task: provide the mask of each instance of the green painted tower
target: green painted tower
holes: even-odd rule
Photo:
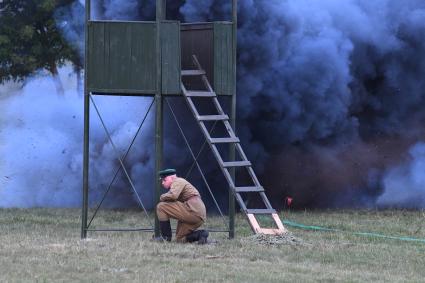
[[[88,223],[89,171],[90,111],[91,97],[97,95],[148,96],[154,97],[156,111],[155,126],[155,173],[162,168],[163,150],[163,99],[167,96],[182,96],[181,79],[181,70],[192,63],[192,56],[196,55],[215,91],[217,95],[231,97],[232,103],[230,117],[230,124],[235,127],[236,81],[236,38],[237,16],[237,0],[232,0],[232,22],[183,23],[166,19],[166,0],[156,0],[156,21],[99,21],[91,19],[91,0],[86,0],[85,4],[86,12],[84,106],[84,139],[83,162],[83,193],[81,237],[85,239],[89,230]],[[234,237],[234,199],[233,194],[229,193],[230,202],[229,213],[229,236]],[[156,182],[155,199],[159,200],[160,182]],[[159,233],[158,223],[155,223],[155,234]],[[234,148],[232,149],[230,155],[234,154]],[[158,179],[155,174],[152,178]]]
[[[148,96],[154,97],[155,107],[155,173],[162,169],[163,149],[163,108],[164,102],[170,109],[190,151],[195,164],[218,208],[221,212],[199,164],[190,147],[167,99],[168,96],[181,96],[186,102],[201,130],[228,184],[229,192],[229,207],[228,228],[219,232],[228,232],[230,238],[234,238],[235,199],[246,217],[254,233],[269,234],[281,234],[286,232],[278,215],[271,205],[253,169],[253,165],[248,159],[242,148],[235,131],[236,87],[236,52],[237,0],[232,0],[232,21],[199,23],[182,23],[166,19],[166,0],[156,0],[156,21],[148,22],[106,21],[91,21],[90,16],[90,1],[86,0],[86,40],[84,122],[83,201],[81,237],[85,238],[89,229],[91,221],[87,223],[89,186],[89,134],[90,102],[101,117],[92,97],[101,94],[115,95]],[[215,114],[205,114],[196,106],[195,99],[209,99],[215,109]],[[116,156],[141,206],[147,214],[120,156],[115,149]],[[230,115],[225,114],[217,97],[226,95],[231,101]],[[236,177],[237,173],[244,170],[248,180],[241,183]],[[220,124],[224,129],[219,136],[213,135],[213,130],[216,124]],[[161,185],[157,180],[155,191],[155,203],[159,200]],[[154,231],[159,236],[159,225],[156,221],[152,228],[139,230]],[[261,202],[248,202],[254,194]],[[103,125],[113,147],[113,142],[109,135],[105,125]],[[208,123],[214,123],[209,130]],[[270,221],[264,221],[264,217],[268,217]],[[265,223],[269,228],[262,228]],[[228,150],[220,150],[224,147]],[[155,175],[151,177],[157,179]]]

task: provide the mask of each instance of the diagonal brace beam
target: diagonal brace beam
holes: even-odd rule
[[[133,191],[135,194],[140,206],[141,206],[145,213],[151,226],[153,227],[153,225],[150,219],[146,209],[140,197],[137,192],[133,183],[126,169],[118,151],[105,124],[97,106],[91,94],[89,94],[90,99],[96,111],[98,116],[110,142],[112,147],[115,154],[115,157],[119,162],[123,171],[127,178]]]
[[[122,166],[118,166],[117,170],[116,170],[112,179],[109,184],[109,185],[102,198],[102,199],[97,206],[87,226],[88,229],[97,214],[98,211],[105,199],[118,175],[118,174],[121,170]],[[125,153],[122,157],[122,160],[125,161],[135,141],[137,136],[138,136],[143,125],[153,105],[155,100],[153,99],[144,116],[140,125],[127,149]]]

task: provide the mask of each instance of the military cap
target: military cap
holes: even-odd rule
[[[175,175],[176,174],[176,170],[174,169],[166,169],[159,171],[158,174],[160,178],[164,178],[171,175]]]

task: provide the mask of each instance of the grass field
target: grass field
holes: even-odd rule
[[[299,240],[294,243],[266,245],[259,242],[252,235],[242,215],[237,217],[236,239],[228,240],[225,233],[212,233],[210,237],[218,241],[214,244],[204,245],[168,243],[164,244],[150,242],[151,232],[89,232],[87,240],[80,240],[80,209],[0,209],[0,282],[7,282],[425,282],[425,243],[394,240],[354,235],[349,232],[372,232],[395,236],[406,236],[425,239],[424,211],[310,211],[286,212],[280,215],[285,219],[304,224],[330,227],[346,231],[340,232],[310,231],[288,227],[294,237]],[[142,213],[134,211],[104,211],[94,220],[97,227],[119,227],[149,226]],[[210,217],[207,224],[212,227],[223,225],[222,218]]]

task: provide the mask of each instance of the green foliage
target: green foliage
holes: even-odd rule
[[[56,9],[70,4],[74,0],[2,0],[0,6],[0,83],[9,80],[21,80],[35,71],[39,69],[47,69],[53,76],[57,75],[57,67],[63,64],[66,60],[70,60],[76,56],[77,50],[69,45],[65,40],[57,28],[54,17],[54,13]]]

